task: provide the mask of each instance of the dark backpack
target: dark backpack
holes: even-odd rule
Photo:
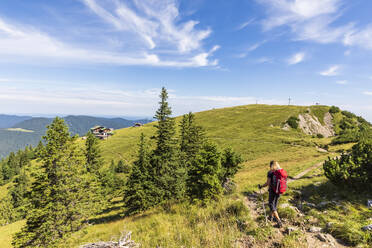
[[[276,194],[282,194],[286,191],[287,187],[287,179],[288,175],[286,171],[283,169],[279,169],[274,172],[274,176],[273,177],[274,183],[272,184],[273,190]]]

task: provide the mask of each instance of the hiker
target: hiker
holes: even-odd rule
[[[286,180],[287,176],[286,172],[282,169],[277,161],[271,161],[270,164],[270,170],[267,175],[267,181],[265,184],[261,185],[259,184],[258,186],[260,189],[267,186],[269,187],[268,192],[269,190],[269,206],[271,211],[271,215],[269,218],[270,222],[271,221],[275,218],[278,224],[278,227],[282,227],[282,222],[279,216],[277,211],[278,201],[280,197],[281,194],[285,192],[286,188],[286,181],[283,181],[279,179],[284,178],[282,179]]]

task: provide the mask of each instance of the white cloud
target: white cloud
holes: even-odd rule
[[[348,84],[347,80],[340,80],[336,81],[336,84],[344,85]]]
[[[179,12],[175,0],[161,0],[143,1],[135,0],[126,2],[117,0],[111,1],[111,5],[103,7],[95,0],[84,0],[84,3],[96,14],[106,22],[112,25],[119,31],[127,31],[138,36],[152,49],[159,46],[161,47],[165,42],[176,46],[179,52],[183,53],[193,51],[201,48],[201,42],[211,34],[211,29],[197,30],[196,26],[200,22],[192,20],[183,23],[179,23]],[[126,3],[132,3],[132,8]]]
[[[301,62],[305,59],[305,54],[304,52],[300,52],[298,53],[297,53],[293,55],[289,58],[287,62],[288,62],[289,65],[293,65],[297,64]]]
[[[363,29],[358,31],[350,32],[348,33],[344,39],[344,44],[348,46],[358,46],[362,47],[366,49],[372,50],[372,25],[370,25]]]
[[[203,49],[202,42],[212,31],[208,29],[202,30],[196,30],[197,21],[179,22],[179,14],[174,1],[152,1],[144,3],[134,0],[137,7],[136,11],[142,10],[142,16],[119,0],[109,0],[104,8],[94,0],[84,0],[85,4],[101,18],[115,28],[114,32],[126,34],[124,40],[130,42],[130,46],[117,47],[119,43],[112,47],[105,44],[104,48],[95,48],[90,44],[74,44],[66,43],[34,27],[10,22],[0,18],[0,61],[4,62],[27,63],[91,63],[125,65],[136,65],[182,67],[214,66],[219,62],[215,59],[209,60],[216,49],[211,49],[208,53]]]
[[[370,91],[364,91],[363,94],[367,95],[372,96],[372,92]]]
[[[308,40],[320,43],[340,43],[346,46],[358,46],[367,49],[372,50],[372,24],[364,28],[357,28],[354,22],[340,25],[334,23],[343,13],[343,7],[347,1],[339,0],[255,0],[266,6],[268,17],[262,21],[263,29],[267,31],[280,26],[288,26],[293,33],[295,40]]]
[[[339,72],[340,66],[338,65],[332,65],[334,66],[330,66],[327,70],[320,72],[320,75],[325,76],[335,76],[339,74]]]
[[[237,27],[237,30],[241,30],[245,28],[251,24],[255,21],[254,18],[251,19],[243,23]]]
[[[56,114],[76,114],[99,115],[122,115],[151,116],[157,107],[158,97],[160,89],[133,90],[115,89],[116,90],[104,89],[97,84],[89,83],[89,91],[87,91],[85,86],[78,83],[75,84],[79,86],[65,88],[62,84],[52,89],[46,87],[34,88],[28,87],[26,82],[23,87],[3,86],[0,95],[0,99],[3,103],[0,107],[0,112],[15,113],[19,113],[20,108],[25,113]],[[169,100],[175,115],[179,115],[191,111],[195,112],[215,108],[234,106],[255,103],[257,98],[251,97],[213,96],[197,95],[189,96],[181,95],[170,89]],[[259,103],[273,104],[284,103],[273,99],[259,99]],[[19,79],[16,80],[10,79],[12,81],[23,81]]]
[[[240,58],[244,58],[247,57],[248,53],[249,53],[257,49],[265,43],[267,42],[265,39],[264,41],[258,42],[251,45],[247,47],[244,51],[244,52],[241,53],[236,56],[236,57]]]
[[[273,59],[269,57],[262,57],[258,59],[257,58],[256,63],[261,64],[268,63],[272,63],[273,61]]]

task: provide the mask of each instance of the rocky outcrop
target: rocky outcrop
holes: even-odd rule
[[[330,137],[335,135],[334,128],[333,130],[332,116],[330,113],[326,113],[324,117],[324,125],[321,124],[317,117],[314,116],[308,113],[304,113],[306,114],[300,114],[298,118],[299,118],[299,128],[305,133],[309,135],[316,135],[320,134],[324,137]]]

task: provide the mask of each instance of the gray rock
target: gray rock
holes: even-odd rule
[[[139,246],[139,244],[137,244],[133,241],[131,239],[131,232],[126,232],[128,233],[123,233],[118,242],[111,241],[107,242],[100,242],[88,244],[79,247],[82,248],[138,248]]]
[[[309,228],[309,232],[314,233],[320,233],[322,230],[322,228],[313,226]]]
[[[293,232],[298,230],[298,228],[291,226],[287,226],[285,232],[286,233],[289,235],[290,234]]]
[[[327,230],[328,229],[330,228],[335,224],[333,222],[328,222],[326,225]]]
[[[317,206],[315,204],[307,202],[304,202],[304,206],[305,205],[309,207],[314,208]]]
[[[319,233],[317,234],[316,235],[316,236],[320,241],[325,242],[332,244],[333,247],[335,243],[335,240],[332,235],[328,234]]]
[[[365,231],[372,231],[372,224],[362,227],[362,230]]]
[[[318,205],[318,207],[324,207],[330,204],[332,202],[326,201],[322,201],[324,202],[320,202]]]

